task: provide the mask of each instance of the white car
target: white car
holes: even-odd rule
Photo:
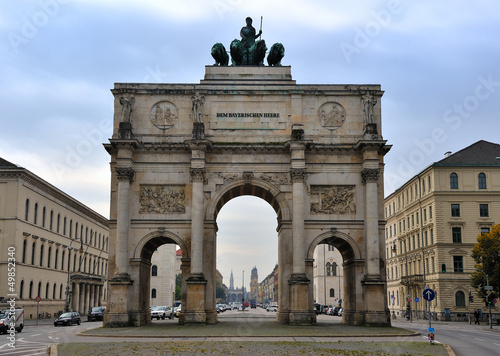
[[[160,318],[163,319],[167,318],[172,319],[172,309],[168,306],[156,306],[151,308],[151,319],[155,318],[159,320]]]
[[[278,311],[278,306],[276,305],[269,305],[266,310],[267,310],[267,312],[271,311],[276,312]]]

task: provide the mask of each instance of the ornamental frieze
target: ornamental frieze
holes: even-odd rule
[[[158,128],[162,130],[166,130],[174,126],[178,119],[178,110],[176,106],[172,103],[167,101],[163,101],[158,103],[153,106],[150,112],[150,120],[153,125]]]
[[[346,117],[346,113],[344,108],[339,103],[335,102],[328,102],[319,107],[318,113],[319,119],[323,127],[330,129],[336,129],[342,126],[344,122]]]
[[[355,185],[337,185],[335,186],[311,186],[311,207],[310,209],[311,213],[338,214],[351,214],[356,212],[356,208],[354,199],[355,193]]]
[[[266,182],[279,185],[282,184],[288,184],[289,182],[289,174],[287,173],[263,173],[259,175],[260,179]]]
[[[140,186],[140,206],[139,213],[185,213],[185,190],[184,186]]]

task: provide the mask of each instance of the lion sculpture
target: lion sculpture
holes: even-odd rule
[[[282,44],[280,43],[275,43],[271,48],[268,55],[267,60],[269,66],[281,66],[281,60],[284,56],[285,50]]]
[[[215,60],[215,65],[226,66],[228,65],[229,61],[229,56],[223,44],[219,43],[215,43],[217,44],[214,44],[211,50],[211,54],[212,56]]]

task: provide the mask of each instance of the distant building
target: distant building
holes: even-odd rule
[[[314,282],[314,302],[325,305],[340,306],[342,305],[342,294],[343,276],[342,263],[343,261],[341,253],[331,245],[321,244],[316,247],[314,254],[313,276]]]
[[[0,309],[9,298],[15,298],[16,307],[25,308],[25,319],[35,319],[37,315],[37,308],[44,317],[51,316],[66,308],[86,314],[91,307],[106,305],[108,266],[108,220],[99,214],[26,169],[0,158],[0,241],[3,247],[0,252],[0,296],[2,300]],[[13,273],[12,280],[8,280],[9,273]],[[14,267],[16,272],[7,272]],[[15,258],[15,267],[11,262]]]
[[[172,244],[163,244],[153,254],[151,260],[151,294],[150,305],[163,306],[173,306],[175,299],[175,279],[176,273],[175,269],[176,263],[176,245]]]
[[[234,286],[234,282],[233,271],[231,271],[230,280],[230,285],[228,290],[227,291],[227,301],[230,302],[241,302],[244,298],[244,292],[243,288],[235,288]]]
[[[256,266],[252,269],[251,273],[250,288],[250,292],[249,299],[252,301],[257,301],[258,295],[259,286],[258,279],[258,272]]]
[[[477,241],[477,236],[484,232],[489,232],[491,226],[500,223],[500,145],[484,141],[479,141],[431,165],[412,178],[385,199],[384,205],[386,221],[385,236],[389,309],[394,316],[403,316],[408,307],[413,317],[422,317],[426,303],[422,300],[424,287],[432,288],[436,293],[436,298],[430,303],[431,311],[439,320],[463,320],[469,310],[484,309],[484,303],[476,294],[471,286],[470,276],[475,267],[475,262],[471,256],[472,247]],[[468,295],[470,290],[474,301],[469,304]],[[446,265],[446,273],[442,272],[442,265]],[[498,306],[492,312],[498,313]]]

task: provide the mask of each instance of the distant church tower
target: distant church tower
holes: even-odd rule
[[[229,288],[230,290],[234,290],[234,282],[233,271],[231,270],[230,280],[230,284]]]
[[[258,278],[258,274],[257,269],[258,268],[254,267],[251,272],[250,291],[250,300],[256,301],[258,297],[258,285],[259,287]]]

